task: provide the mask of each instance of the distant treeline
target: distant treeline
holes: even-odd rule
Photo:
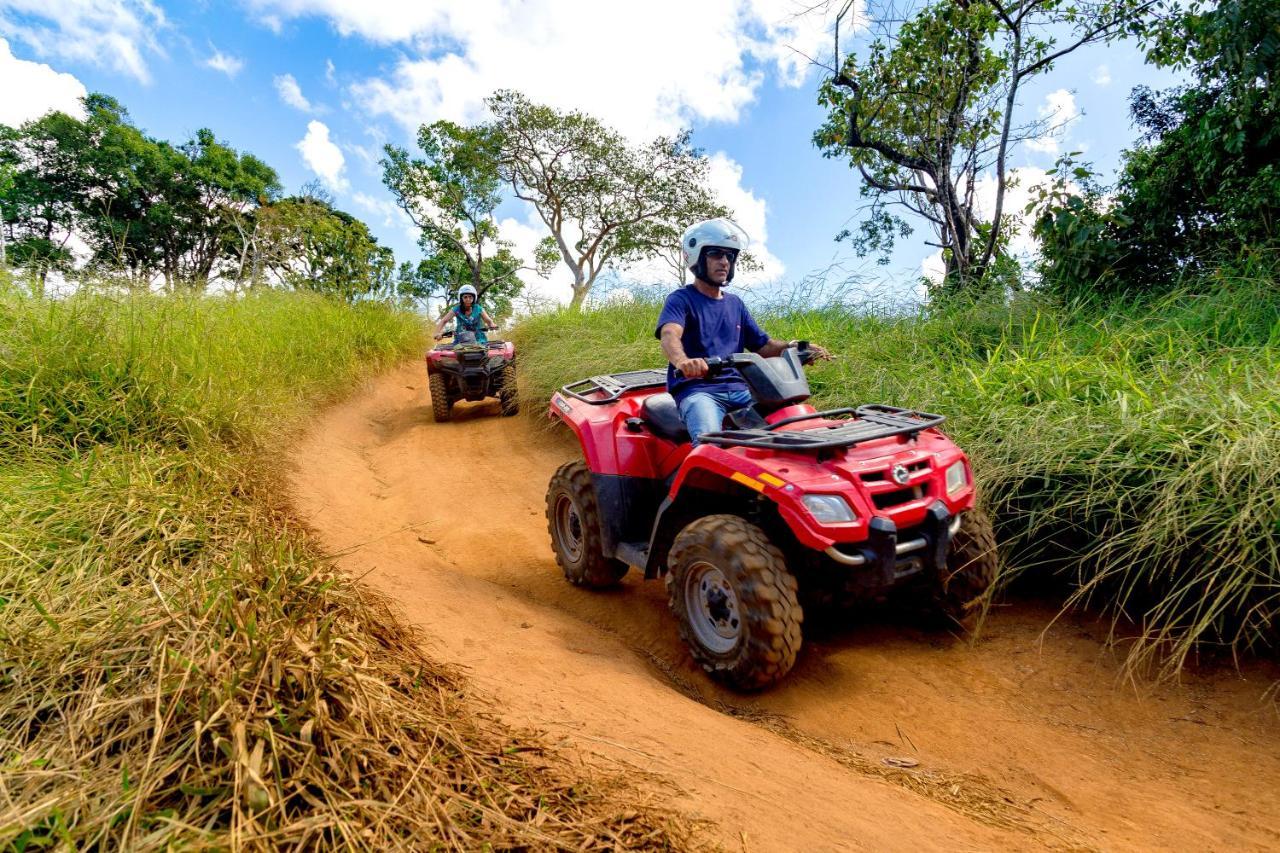
[[[284,196],[277,171],[253,154],[236,150],[203,128],[181,145],[151,137],[134,125],[120,102],[100,93],[83,98],[84,118],[56,111],[17,127],[0,126],[0,262],[18,271],[34,288],[42,291],[51,273],[109,281],[134,287],[203,291],[215,284],[228,289],[245,289],[267,285],[328,293],[348,298],[394,295],[400,290],[393,251],[379,244],[364,222],[334,207],[332,198],[316,183],[296,195]]]

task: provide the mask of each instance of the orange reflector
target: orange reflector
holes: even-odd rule
[[[765,485],[760,481],[739,472],[734,472],[731,476],[731,480],[742,484],[757,491],[763,491]]]

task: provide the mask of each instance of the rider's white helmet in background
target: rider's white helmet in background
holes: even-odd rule
[[[702,221],[690,226],[682,235],[681,246],[686,266],[700,278],[704,278],[701,257],[703,249],[714,247],[728,249],[735,252],[735,256],[745,250],[749,244],[749,237],[743,229],[730,219],[720,217]],[[728,281],[732,280],[734,268],[731,267]]]

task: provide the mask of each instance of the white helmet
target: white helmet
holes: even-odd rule
[[[733,250],[739,253],[745,250],[749,244],[749,237],[743,229],[730,219],[724,218],[716,218],[699,222],[689,227],[682,236],[681,245],[686,266],[692,270],[698,265],[703,248],[718,247]]]
[[[458,297],[460,302],[462,295],[470,294],[478,300],[478,294],[474,286],[469,284],[461,286],[458,292]]]

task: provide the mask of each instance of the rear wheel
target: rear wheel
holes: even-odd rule
[[[602,554],[601,516],[589,470],[582,461],[563,464],[551,478],[546,499],[546,512],[550,534],[557,561],[569,583],[589,588],[606,588],[616,585],[628,571],[628,565]]]
[[[948,554],[946,566],[938,579],[934,593],[936,610],[948,620],[966,630],[970,630],[975,626],[983,608],[986,596],[997,575],[999,564],[995,537],[992,522],[984,512],[975,509],[963,514],[959,529],[953,538]]]
[[[452,403],[449,397],[445,380],[442,374],[436,373],[429,376],[429,385],[434,421],[439,422],[446,422],[450,420]]]
[[[689,524],[677,537],[671,549],[667,582],[670,608],[679,622],[680,633],[696,661],[714,678],[739,689],[758,689],[779,680],[793,667],[801,646],[802,609],[798,602],[796,578],[787,570],[783,556],[760,528],[735,515],[711,515]]]
[[[499,392],[499,398],[501,406],[502,416],[512,416],[517,414],[519,410],[519,404],[516,371],[514,363],[508,363],[503,370],[501,386]]]

